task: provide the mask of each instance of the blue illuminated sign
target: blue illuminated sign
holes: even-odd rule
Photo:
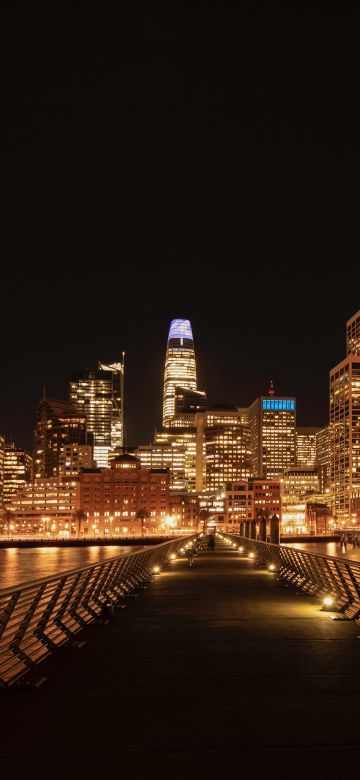
[[[262,404],[262,408],[265,410],[295,411],[295,400],[280,399],[276,399],[270,398],[272,399],[263,399]]]

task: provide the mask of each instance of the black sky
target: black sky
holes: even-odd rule
[[[327,417],[328,370],[344,356],[344,322],[360,307],[358,211],[358,88],[359,54],[356,17],[345,11],[325,15],[314,5],[265,15],[249,3],[236,10],[219,3],[184,10],[183,4],[145,9],[138,3],[114,19],[73,12],[72,17],[28,19],[19,14],[8,23],[8,78],[9,174],[5,186],[6,209],[2,239],[5,249],[1,301],[3,325],[0,431],[30,447],[36,405],[44,384],[51,396],[67,397],[71,369],[115,359],[123,348],[127,351],[126,410],[129,443],[149,441],[160,418],[163,363],[170,318],[188,316],[193,324],[199,370],[199,383],[211,397],[248,405],[273,376],[277,391],[297,395],[299,424],[325,424]]]

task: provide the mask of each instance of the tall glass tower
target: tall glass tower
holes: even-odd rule
[[[170,325],[167,346],[164,380],[163,409],[163,426],[167,427],[171,426],[175,416],[175,390],[179,387],[193,391],[197,391],[196,363],[192,330],[190,321],[186,319],[173,319]]]

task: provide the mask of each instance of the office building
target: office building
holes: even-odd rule
[[[26,450],[16,447],[14,443],[6,443],[4,450],[4,481],[3,498],[5,506],[10,503],[19,490],[27,483],[31,482],[32,478],[32,457]]]
[[[249,419],[251,438],[252,460],[252,472],[254,476],[269,479],[277,479],[286,468],[294,467],[296,462],[296,399],[292,397],[274,397],[271,385],[269,395],[257,398],[249,408]]]
[[[197,378],[195,354],[193,336],[190,321],[185,319],[173,319],[170,325],[168,337],[165,365],[163,399],[163,427],[172,427],[175,416],[175,400],[176,388],[193,391],[197,391]],[[179,390],[178,392],[178,403],[179,401]]]
[[[165,445],[172,448],[172,463],[170,467],[171,491],[178,490],[184,492],[196,492],[196,429],[189,427],[179,428],[181,427],[164,427],[156,430],[155,434],[154,445],[156,447]]]
[[[87,432],[87,424],[84,410],[80,411],[72,404],[54,399],[44,397],[40,402],[38,407],[34,437],[33,468],[34,479],[45,479],[59,476],[60,470],[60,456],[64,445],[75,444],[82,445],[89,444],[89,438]]]
[[[33,483],[28,483],[16,494],[8,505],[8,509],[11,514],[11,530],[20,533],[40,533],[44,535],[58,535],[66,537],[71,533],[74,513],[80,509],[80,490],[78,481],[64,482],[59,479],[38,479]]]
[[[103,468],[108,467],[108,453],[114,448],[123,446],[123,411],[124,363],[105,364],[100,363],[97,370],[85,370],[73,372],[71,381],[70,398],[78,412],[86,417],[88,433],[93,435],[93,457],[97,466]]]
[[[199,412],[196,416],[197,446],[196,469],[196,487],[198,492],[216,493],[223,490],[225,483],[249,478],[251,474],[251,444],[247,410],[238,408],[226,403],[221,403],[210,407],[207,412]]]
[[[280,518],[281,514],[281,492],[279,480],[251,479],[234,482],[230,482],[225,485],[224,530],[238,533],[240,529],[240,522],[263,517],[267,519],[274,515]]]
[[[186,446],[182,440],[178,440],[176,432],[171,435],[172,429],[164,429],[164,433],[155,434],[156,441],[152,444],[139,446],[134,453],[140,460],[142,468],[153,469],[168,469],[170,474],[170,488],[171,492],[180,492],[185,491],[185,487],[187,482],[185,465],[187,461],[186,454]]]
[[[298,427],[296,430],[296,466],[311,469],[316,468],[316,439],[317,433],[322,429],[319,427]]]
[[[337,365],[330,373],[330,491],[332,499],[332,511],[340,526],[360,525],[360,355],[350,353],[347,358]]]
[[[284,470],[282,478],[280,479],[281,491],[281,527],[284,533],[291,534],[303,533],[309,530],[307,526],[307,500],[313,500],[319,491],[319,479],[317,469],[311,469],[304,467],[297,467]]]
[[[352,355],[360,355],[360,310],[347,321],[346,326],[346,352],[347,356]]]
[[[83,468],[93,468],[93,460],[92,447],[88,445],[73,443],[71,444],[62,444],[59,457],[59,476],[64,480],[74,479],[80,472]]]

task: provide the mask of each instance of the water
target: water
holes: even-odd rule
[[[61,572],[90,565],[118,555],[126,554],[144,549],[140,546],[129,546],[123,547],[115,545],[106,547],[93,545],[85,548],[42,547],[28,548],[10,548],[0,549],[0,589],[10,587],[30,580],[34,580]]]
[[[360,547],[354,547],[350,544],[348,544],[346,549],[340,546],[338,542],[331,542],[317,542],[293,543],[286,545],[294,548],[301,549],[311,552],[324,555],[328,555],[336,557],[343,557],[360,562]]]

